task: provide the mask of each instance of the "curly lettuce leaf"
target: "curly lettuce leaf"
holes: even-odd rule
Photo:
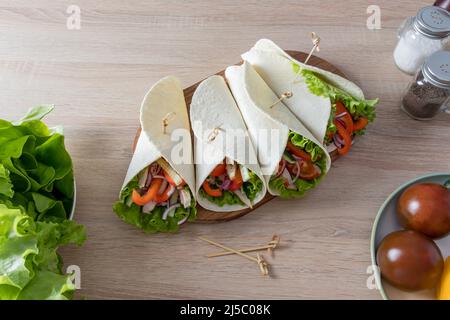
[[[324,156],[324,152],[322,148],[317,145],[312,141],[297,133],[292,131],[290,131],[288,135],[288,137],[293,144],[298,147],[304,150],[311,155],[311,161],[316,162],[318,158],[319,158]]]
[[[42,120],[43,118],[54,110],[54,106],[52,105],[39,105],[28,110],[28,111],[20,120],[13,122],[14,125],[19,126],[25,123],[29,122]]]
[[[375,106],[379,101],[378,99],[368,100],[360,100],[352,96],[346,92],[328,83],[311,70],[303,69],[297,64],[293,62],[293,69],[296,73],[300,72],[305,80],[309,90],[315,95],[330,98],[333,103],[337,101],[342,101],[354,119],[361,117],[367,118],[371,122],[376,118]]]
[[[73,205],[74,183],[72,161],[65,147],[64,136],[48,128],[41,120],[46,115],[53,110],[53,106],[44,105],[33,108],[19,121],[9,122],[4,120],[0,120],[0,163],[9,173],[9,179],[13,187],[11,192],[2,172],[0,172],[0,195],[10,198],[13,203],[20,203],[28,213],[30,207],[27,203],[31,201],[35,201],[35,207],[40,208],[38,216],[35,211],[30,210],[34,217],[43,220],[48,219],[52,220],[56,217],[62,220],[66,219],[70,213]],[[37,202],[36,198],[42,199],[47,198],[52,200],[45,210],[42,209],[42,201]]]
[[[26,285],[34,275],[33,260],[34,256],[39,253],[38,248],[37,239],[33,234],[34,225],[30,217],[24,215],[20,209],[10,208],[3,204],[0,204],[0,300],[9,299],[14,299],[17,295]]]
[[[230,191],[226,190],[223,191],[221,197],[214,197],[207,194],[203,189],[204,188],[200,188],[199,193],[202,197],[215,204],[220,207],[222,207],[225,205],[244,205],[244,204],[240,198],[234,193]]]
[[[38,271],[34,277],[20,293],[17,298],[17,300],[67,300],[72,299],[75,290],[75,286],[72,282],[69,275],[65,275],[47,271]]]
[[[311,181],[301,180],[303,179],[297,179],[294,183],[297,189],[287,189],[284,183],[284,179],[281,177],[270,180],[269,185],[271,189],[279,193],[279,196],[286,199],[303,197],[307,191],[316,187],[320,180],[320,178],[315,179]]]
[[[254,200],[259,192],[263,189],[263,181],[252,171],[249,172],[250,179],[247,181],[243,183],[243,190],[246,195],[250,201],[254,201]]]
[[[84,227],[68,220],[61,223],[43,222],[36,222],[21,209],[0,203],[0,300],[24,297],[28,299],[51,299],[55,293],[68,291],[59,284],[58,279],[68,279],[68,275],[63,275],[61,269],[61,259],[57,253],[57,249],[62,245],[73,243],[81,246],[87,238]],[[42,289],[46,287],[53,288],[49,292]],[[59,288],[63,291],[59,291],[54,288]],[[45,277],[39,276],[45,274]]]
[[[7,170],[0,162],[0,195],[3,195],[11,199],[14,195],[13,185],[11,181],[10,176],[9,170]]]

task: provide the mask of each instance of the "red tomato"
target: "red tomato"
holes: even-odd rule
[[[306,152],[293,144],[292,142],[288,141],[287,145],[286,147],[289,152],[297,156],[298,157],[300,157],[305,160],[311,160],[311,156]]]

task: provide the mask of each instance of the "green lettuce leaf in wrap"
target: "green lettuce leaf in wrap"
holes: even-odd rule
[[[161,168],[159,162],[155,162],[143,170],[124,187],[120,195],[120,200],[113,205],[114,212],[125,222],[141,229],[146,233],[167,232],[175,232],[179,230],[179,226],[188,221],[194,221],[197,215],[196,202],[190,189],[178,175],[165,164],[165,169]],[[156,195],[148,199],[148,201],[142,200],[146,195],[148,195],[151,189],[158,187]]]
[[[280,196],[284,198],[294,198],[303,196],[309,190],[315,187],[320,181],[326,172],[326,158],[323,149],[310,140],[297,133],[290,131],[288,138],[288,144],[276,172],[269,181],[269,185],[272,190],[279,192]]]

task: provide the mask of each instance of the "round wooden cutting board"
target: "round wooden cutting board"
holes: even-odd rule
[[[275,197],[267,193],[263,200],[261,201],[251,209],[246,209],[230,212],[215,212],[207,210],[197,205],[198,212],[196,222],[203,223],[216,223],[229,221],[243,216],[253,211],[262,205],[273,199]],[[312,56],[309,61],[309,64],[334,73],[344,77],[346,77],[339,69],[328,62],[316,56]],[[187,107],[189,111],[192,97],[197,87],[202,82],[200,81],[184,89],[184,94]],[[302,62],[307,58],[307,54],[303,52],[287,50],[287,53],[295,59]],[[134,141],[133,150],[140,135],[141,130],[139,127]],[[335,151],[330,154],[332,161],[335,161],[338,157],[337,151]],[[217,75],[224,76],[225,70],[221,70]],[[293,202],[298,200],[289,200]]]

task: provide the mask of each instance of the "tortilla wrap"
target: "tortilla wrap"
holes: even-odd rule
[[[279,100],[277,96],[264,81],[262,78],[249,63],[245,62],[242,66],[233,66],[227,68],[225,74],[231,89],[247,125],[250,135],[257,150],[258,159],[262,166],[266,183],[268,186],[272,175],[277,168],[287,144],[289,129],[312,141],[323,150],[326,157],[326,173],[330,169],[331,160],[325,148],[289,110],[286,105],[280,102],[274,105],[275,102]],[[271,130],[275,134],[261,135],[260,132],[266,130]],[[269,191],[273,195],[278,195],[277,192],[268,187]]]
[[[199,84],[192,98],[190,109],[190,115],[194,136],[194,140],[196,171],[196,194],[198,203],[203,207],[209,210],[224,212],[239,210],[249,207],[248,203],[244,206],[239,204],[219,206],[202,197],[199,191],[203,183],[217,165],[223,162],[225,157],[235,161],[239,164],[254,172],[263,182],[262,190],[257,195],[253,201],[253,205],[262,200],[266,192],[266,188],[261,170],[257,161],[256,153],[239,110],[225,81],[221,76],[211,76]],[[211,134],[218,127],[216,139],[210,140]]]
[[[318,74],[329,83],[347,92],[353,96],[360,99],[365,99],[361,89],[353,83],[335,74],[310,65],[306,65],[294,59],[270,40],[264,39],[258,41],[252,49],[242,55],[242,58],[250,63],[279,98],[285,91],[291,91],[293,95],[290,99],[286,99],[284,102],[295,115],[319,141],[324,141],[325,136],[331,111],[331,104],[330,99],[321,96],[317,96],[310,92],[301,74],[294,71],[293,63],[305,69],[310,70]]]
[[[140,119],[142,130],[125,179],[122,189],[141,171],[154,162],[161,158],[165,159],[187,184],[193,192],[195,185],[195,178],[193,162],[192,143],[190,132],[190,126],[183,91],[180,83],[178,79],[172,76],[168,76],[158,81],[147,93],[142,103],[140,113]],[[166,133],[163,133],[162,124],[162,120],[169,114],[169,121],[166,129]],[[180,159],[174,157],[178,155],[175,151],[172,155],[172,150],[177,150],[182,146],[183,157]],[[179,136],[172,135],[173,132],[183,134],[183,139],[181,142]]]

